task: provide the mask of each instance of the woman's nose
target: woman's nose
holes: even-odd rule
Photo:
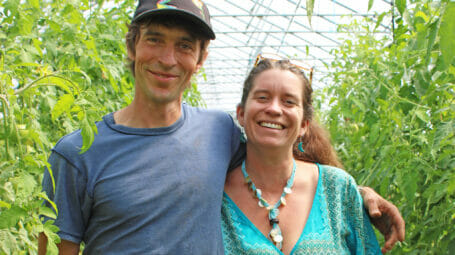
[[[266,112],[270,114],[277,115],[281,115],[282,113],[282,109],[280,101],[276,99],[275,99],[271,101],[270,102],[267,106],[266,111]]]

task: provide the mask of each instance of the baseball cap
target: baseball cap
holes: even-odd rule
[[[180,16],[189,20],[193,22],[201,28],[203,32],[208,35],[210,39],[215,39],[215,34],[211,26],[210,19],[210,15],[207,6],[200,0],[140,0],[137,7],[133,17],[132,22],[135,22],[148,16],[151,15],[163,14],[170,15]]]

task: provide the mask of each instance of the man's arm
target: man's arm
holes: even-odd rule
[[[65,240],[62,239],[61,241],[57,246],[59,250],[59,254],[62,255],[76,255],[79,253],[80,245],[69,241]],[[47,241],[48,241],[46,236],[43,232],[39,234],[38,245],[38,255],[44,255],[46,254],[47,246]]]
[[[58,208],[58,214],[54,224],[58,227],[68,230],[61,236],[60,234],[61,242],[56,245],[60,254],[78,254],[80,249],[80,241],[79,236],[83,236],[84,228],[79,227],[85,225],[86,220],[83,216],[85,212],[90,211],[90,201],[87,201],[86,188],[86,176],[83,176],[81,171],[75,167],[75,164],[70,162],[59,153],[53,150],[48,161],[52,168],[46,168],[44,172],[42,184],[43,190],[47,195],[49,200],[52,200]],[[48,238],[44,233],[40,233],[38,239],[38,254],[42,255],[46,254],[48,242]],[[44,205],[53,210],[53,206],[46,200]],[[48,218],[43,215],[43,223]],[[53,175],[55,182],[55,187],[51,175]]]
[[[383,234],[385,238],[385,243],[383,248],[382,246],[382,252],[385,253],[391,250],[397,241],[404,241],[405,237],[405,222],[396,206],[383,198],[372,189],[368,187],[359,187],[360,192],[363,198],[364,204],[368,211],[371,221],[376,228]]]

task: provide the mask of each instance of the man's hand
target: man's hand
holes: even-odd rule
[[[385,253],[391,250],[397,241],[404,241],[405,235],[405,223],[397,207],[393,204],[383,198],[372,189],[368,187],[360,187],[360,192],[363,198],[364,204],[371,218],[371,221],[376,228],[383,234],[385,238],[385,243],[383,248],[382,246],[382,252]]]

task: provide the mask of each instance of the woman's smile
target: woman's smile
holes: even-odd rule
[[[284,127],[283,125],[269,122],[259,122],[259,125],[263,127],[267,127],[268,128],[281,130],[285,128]]]
[[[244,108],[239,109],[239,122],[244,128],[249,141],[253,144],[258,144],[276,147],[288,146],[292,145],[297,138],[302,132],[303,114],[302,101],[303,87],[299,78],[294,74],[290,72],[276,69],[271,69],[259,74],[254,83]]]

